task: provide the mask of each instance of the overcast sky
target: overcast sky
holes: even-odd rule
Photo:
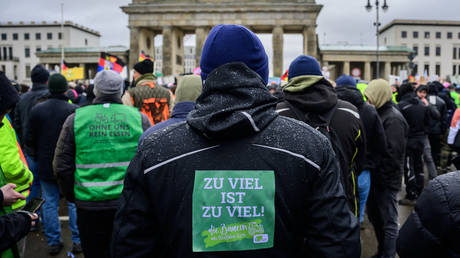
[[[62,1],[56,0],[1,0],[0,22],[15,21],[61,21],[60,3],[64,2],[64,19],[80,24],[100,32],[101,36],[101,46],[116,45],[129,46],[128,16],[118,7],[129,4],[132,0],[66,0]],[[317,0],[317,3],[322,4],[323,8],[319,15],[317,22],[317,32],[320,44],[346,44],[356,44],[375,45],[375,28],[373,24],[375,17],[375,7],[370,13],[365,10],[366,0]],[[381,12],[381,24],[384,25],[394,19],[426,19],[449,20],[460,20],[460,0],[387,0],[389,7],[387,13]],[[293,59],[302,52],[302,39],[300,35],[284,35],[284,65],[286,69]],[[270,35],[259,35],[270,58],[272,54]],[[194,37],[189,37],[187,45],[194,45]],[[370,0],[373,5],[375,0]],[[162,40],[157,37],[157,41]]]

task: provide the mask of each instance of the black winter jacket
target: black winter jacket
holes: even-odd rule
[[[378,165],[371,178],[371,184],[381,189],[388,188],[396,191],[400,191],[402,178],[404,169],[405,153],[409,131],[409,127],[404,117],[397,109],[390,100],[377,110],[382,121],[387,141],[387,155],[377,157]]]
[[[63,125],[67,117],[75,111],[78,106],[68,103],[68,98],[63,94],[51,94],[49,99],[33,107],[30,113],[24,141],[25,150],[28,155],[34,157],[37,162],[37,172],[41,180],[57,183],[53,171],[52,164],[57,142]]]
[[[308,121],[307,123],[314,128],[321,126],[323,127],[329,125],[337,135],[341,146],[342,154],[342,158],[338,155],[340,167],[343,171],[342,176],[342,180],[352,212],[357,212],[359,208],[359,201],[357,185],[357,178],[361,170],[357,164],[361,164],[365,153],[365,137],[362,123],[357,108],[350,103],[345,101],[339,100],[333,86],[324,78],[316,83],[299,92],[294,93],[285,91],[285,100],[277,105],[277,111],[281,115],[297,119],[301,121]],[[298,109],[305,119],[301,120],[296,113],[291,107]]]
[[[359,171],[368,170],[373,171],[377,165],[375,157],[385,155],[386,151],[385,147],[386,145],[386,139],[383,127],[382,122],[375,108],[371,105],[364,101],[361,91],[354,86],[343,85],[336,87],[337,96],[341,99],[349,102],[358,108],[361,120],[364,127],[364,133],[366,140],[366,152],[360,165],[358,163]]]
[[[359,231],[357,221],[349,211],[340,182],[338,169],[333,152],[326,138],[306,124],[284,117],[277,116],[275,112],[276,98],[270,95],[261,78],[243,63],[228,63],[214,70],[207,78],[201,95],[196,102],[196,109],[189,114],[186,121],[149,134],[140,145],[137,153],[128,168],[120,206],[115,218],[111,252],[114,257],[311,257],[360,257]],[[252,170],[274,170],[276,192],[274,197],[275,215],[274,244],[273,248],[243,251],[211,252],[192,252],[192,203],[196,170],[246,170],[249,176]],[[203,219],[202,223],[212,223],[212,220]],[[242,221],[238,219],[227,223]]]
[[[27,235],[30,230],[31,224],[31,220],[30,216],[24,213],[13,212],[9,214],[0,216],[0,252],[4,251],[10,248],[17,242],[25,236]],[[2,209],[2,205],[4,199],[2,191],[0,191],[0,209]]]
[[[409,126],[409,131],[408,138],[423,138],[426,134],[431,120],[440,120],[440,115],[438,111],[435,106],[431,105],[427,106],[417,97],[416,97],[414,92],[410,92],[402,95],[398,104],[398,108],[401,113],[404,117]]]
[[[428,134],[435,134],[437,135],[444,134],[449,127],[450,123],[448,116],[448,104],[444,100],[444,99],[437,95],[443,95],[444,93],[441,94],[437,91],[440,89],[433,83],[428,85],[427,93],[428,93],[427,99],[431,105],[434,105],[440,113],[440,118],[438,119],[431,118],[429,124],[428,130]],[[455,104],[454,102],[454,107],[456,107]],[[450,96],[447,97],[450,99]]]
[[[103,201],[83,201],[75,199],[74,189],[75,158],[76,152],[76,147],[74,129],[75,112],[67,117],[62,127],[56,147],[53,162],[53,170],[61,191],[68,201],[75,202],[77,208],[89,210],[112,210],[118,208],[119,199]],[[113,103],[122,104],[120,97],[108,96],[102,96],[94,99],[93,104]],[[143,131],[147,130],[151,125],[147,116],[141,113]]]
[[[401,258],[409,258],[416,257],[420,258],[437,257],[460,257],[460,247],[459,243],[460,233],[460,171],[456,171],[436,177],[435,179],[431,180],[418,199],[416,204],[414,210],[400,230],[397,242],[397,252]]]
[[[25,137],[25,131],[28,126],[27,123],[29,119],[30,112],[33,106],[47,99],[48,95],[49,95],[48,86],[44,84],[33,84],[32,89],[28,92],[22,95],[21,96],[20,100],[16,106],[15,110],[14,119],[14,126],[17,135],[22,145]]]

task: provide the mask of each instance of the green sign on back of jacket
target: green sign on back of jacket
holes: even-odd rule
[[[137,109],[119,104],[107,104],[92,105],[77,109],[74,124],[74,128],[76,147],[76,155],[75,159],[76,165],[74,190],[76,199],[84,201],[102,201],[115,199],[119,198],[123,188],[123,183],[127,167],[135,154],[139,138],[143,132],[141,115]]]

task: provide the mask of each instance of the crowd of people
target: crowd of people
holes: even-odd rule
[[[95,257],[361,257],[360,228],[366,211],[378,241],[377,257],[450,257],[460,256],[456,239],[460,234],[459,198],[460,172],[449,172],[449,165],[460,163],[456,157],[460,142],[457,132],[460,125],[460,101],[454,87],[436,81],[425,84],[407,82],[391,86],[385,79],[377,79],[360,88],[352,76],[342,75],[333,82],[324,77],[315,57],[300,55],[289,65],[287,84],[280,90],[267,86],[269,69],[268,57],[258,37],[247,28],[237,25],[218,25],[211,30],[203,47],[200,65],[201,75],[186,75],[179,79],[174,91],[157,84],[151,60],[147,59],[133,66],[133,83],[127,87],[120,74],[106,69],[96,74],[93,86],[77,85],[70,87],[65,77],[57,73],[51,74],[40,64],[31,70],[32,88],[21,95],[0,71],[0,257],[20,257],[25,235],[42,224],[51,256],[59,254],[63,248],[58,212],[61,194],[67,201],[73,252]],[[415,205],[415,209],[401,229],[398,228],[398,202],[403,205]],[[38,215],[21,209],[31,198],[46,199]],[[397,200],[404,180],[406,198]],[[424,176],[424,163],[429,177]]]

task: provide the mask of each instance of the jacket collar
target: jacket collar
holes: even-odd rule
[[[174,106],[171,116],[171,118],[186,118],[189,112],[190,113],[195,107],[195,102],[190,102],[186,101],[184,102],[180,102],[175,105]]]
[[[33,83],[31,91],[38,91],[46,89],[48,89],[48,86],[46,84],[38,83]]]
[[[94,99],[92,104],[98,104],[111,103],[122,104],[122,102],[121,98],[117,95],[103,95],[99,96]]]

